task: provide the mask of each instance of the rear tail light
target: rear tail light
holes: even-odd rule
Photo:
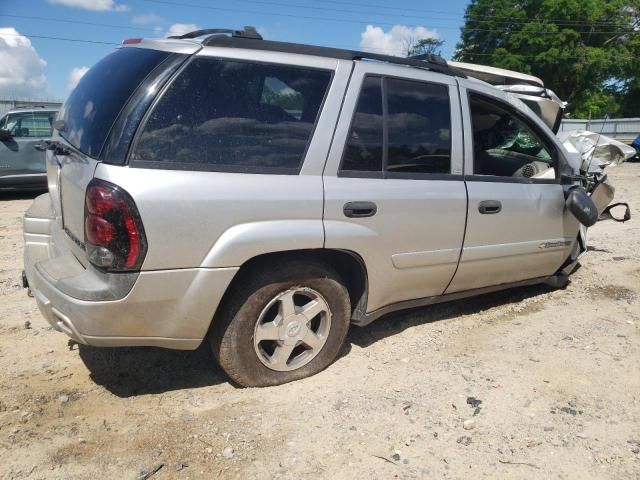
[[[127,192],[112,184],[94,178],[87,187],[85,199],[85,241],[88,259],[94,266],[111,271],[126,271],[139,270],[146,254],[147,246],[144,230],[136,207],[132,199]]]

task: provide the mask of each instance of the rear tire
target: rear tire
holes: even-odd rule
[[[270,268],[264,267],[243,274],[238,283],[238,287],[225,301],[215,319],[209,338],[213,353],[220,365],[234,382],[246,387],[260,387],[278,385],[311,376],[321,371],[336,359],[344,342],[349,327],[351,310],[349,294],[340,277],[333,269],[323,263],[311,260],[293,260]]]

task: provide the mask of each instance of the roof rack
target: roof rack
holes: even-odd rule
[[[467,78],[464,72],[447,64],[446,60],[435,54],[425,54],[407,58],[357,51],[293,43],[264,40],[254,27],[245,26],[243,30],[222,29],[217,28],[198,30],[179,36],[168,37],[174,39],[190,39],[202,36],[207,36],[202,43],[206,46],[214,46],[234,48],[240,48],[318,56],[347,60],[371,60],[409,66],[426,69],[436,72],[463,78]]]
[[[251,26],[245,26],[243,30],[239,30],[216,28],[196,30],[182,35],[167,37],[171,39],[191,39],[206,35],[212,35],[231,34],[232,38],[245,38],[258,40],[262,40],[262,36],[257,31],[255,27]]]
[[[425,61],[434,63],[447,65],[446,60],[439,55],[431,53],[424,53],[426,54],[421,54],[409,56],[410,59],[417,60]]]

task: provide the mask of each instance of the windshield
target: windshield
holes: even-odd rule
[[[89,156],[98,157],[113,123],[124,106],[135,90],[150,72],[168,57],[169,53],[150,49],[122,48],[106,56],[84,75],[63,106],[59,118],[65,122],[64,131],[60,132],[61,136],[78,149]]]

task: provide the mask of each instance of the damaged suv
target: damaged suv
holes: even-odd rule
[[[63,106],[47,156],[49,193],[37,198],[24,217],[26,281],[48,323],[78,342],[95,346],[153,346],[195,350],[205,338],[228,376],[243,386],[275,385],[316,374],[336,359],[351,324],[363,326],[391,311],[467,297],[516,286],[544,283],[562,287],[585,246],[579,226],[594,224],[599,210],[580,185],[579,172],[567,162],[566,152],[546,124],[518,99],[431,56],[421,60],[263,40],[252,28],[237,31],[212,29],[163,40],[130,39],[88,71]]]

